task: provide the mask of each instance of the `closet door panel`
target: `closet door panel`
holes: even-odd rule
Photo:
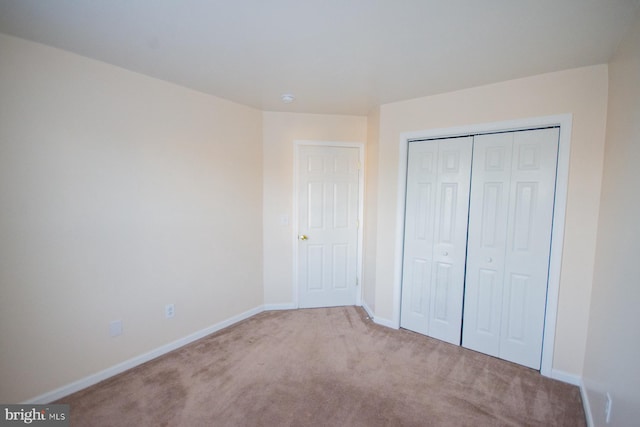
[[[536,369],[540,368],[548,276],[550,247],[553,212],[559,132],[557,128],[514,133],[513,155],[511,177],[511,192],[509,205],[505,259],[505,286],[503,300],[503,316],[500,349],[500,357]]]
[[[557,156],[558,129],[544,129],[498,134],[484,135],[475,137],[469,220],[469,231],[464,314],[463,346],[536,369],[540,368],[546,297]]]
[[[435,192],[437,185],[437,171],[438,143],[428,141],[409,144],[408,159],[405,227],[401,316],[401,327],[424,334],[428,334],[433,253],[435,204]]]
[[[463,346],[493,356],[499,356],[500,348],[501,321],[507,228],[506,226],[509,203],[513,138],[513,133],[496,134],[476,136],[474,140],[474,152],[471,185],[467,264],[464,313]]]
[[[447,139],[439,141],[438,172],[438,181],[436,193],[435,228],[433,250],[434,268],[432,272],[432,286],[435,292],[431,302],[428,335],[458,345],[461,339],[462,315],[468,215],[470,179],[473,142],[473,137]]]
[[[430,141],[410,142],[408,163],[401,313],[401,327],[449,342],[459,344],[461,331],[469,189],[472,148],[472,137]]]

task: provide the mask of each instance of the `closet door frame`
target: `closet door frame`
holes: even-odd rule
[[[559,291],[567,197],[572,120],[572,114],[558,115],[446,128],[433,129],[413,132],[401,133],[399,144],[398,193],[396,221],[396,230],[394,276],[394,312],[391,327],[400,328],[400,320],[405,206],[408,146],[411,141],[427,139],[456,137],[508,131],[517,131],[556,126],[560,128],[555,200],[553,214],[548,284],[540,373],[545,376],[552,377],[552,370]]]

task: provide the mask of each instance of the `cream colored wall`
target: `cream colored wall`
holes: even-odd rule
[[[605,425],[604,407],[605,393],[609,392],[613,400],[610,426],[624,426],[637,425],[640,418],[640,330],[638,326],[638,310],[640,306],[640,289],[638,275],[638,256],[640,252],[640,192],[639,188],[640,142],[640,18],[614,55],[609,67],[609,102],[602,191],[594,278],[584,370],[584,377],[595,425]]]
[[[291,307],[293,303],[292,286],[293,257],[292,240],[294,231],[292,227],[293,207],[293,166],[294,140],[358,142],[366,142],[367,118],[356,116],[306,114],[276,112],[263,112],[263,229],[264,301],[268,308],[278,308]],[[281,224],[281,216],[288,216],[290,224],[285,226]]]
[[[564,250],[561,277],[556,340],[553,369],[578,376],[582,373],[591,290],[600,189],[605,126],[607,91],[607,65],[600,65],[526,78],[439,95],[383,105],[380,109],[380,140],[378,149],[377,192],[377,234],[375,315],[383,322],[392,320],[394,311],[393,296],[399,144],[400,134],[406,132],[568,113],[573,113],[573,127]]]
[[[0,34],[0,403],[20,402],[32,398],[263,304],[261,226],[262,222],[262,115],[259,111],[52,48]],[[122,319],[125,333],[115,339],[109,336],[109,321]],[[164,320],[164,305],[175,302],[176,318]]]
[[[369,113],[367,120],[367,149],[365,165],[365,181],[366,192],[365,196],[364,243],[363,276],[363,303],[372,314],[375,314],[376,275],[376,254],[377,236],[376,229],[377,225],[378,183],[377,179],[380,115],[380,109],[376,108]]]

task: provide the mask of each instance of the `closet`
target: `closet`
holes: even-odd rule
[[[401,309],[401,327],[536,369],[540,369],[547,287],[557,163],[559,127],[508,132],[409,142],[408,153]]]

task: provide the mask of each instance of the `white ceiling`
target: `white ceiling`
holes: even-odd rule
[[[365,115],[371,108],[381,104],[542,73],[607,62],[628,28],[638,16],[640,0],[0,0],[0,31],[53,46],[264,110]],[[292,92],[297,100],[287,106],[280,101],[280,94]]]

